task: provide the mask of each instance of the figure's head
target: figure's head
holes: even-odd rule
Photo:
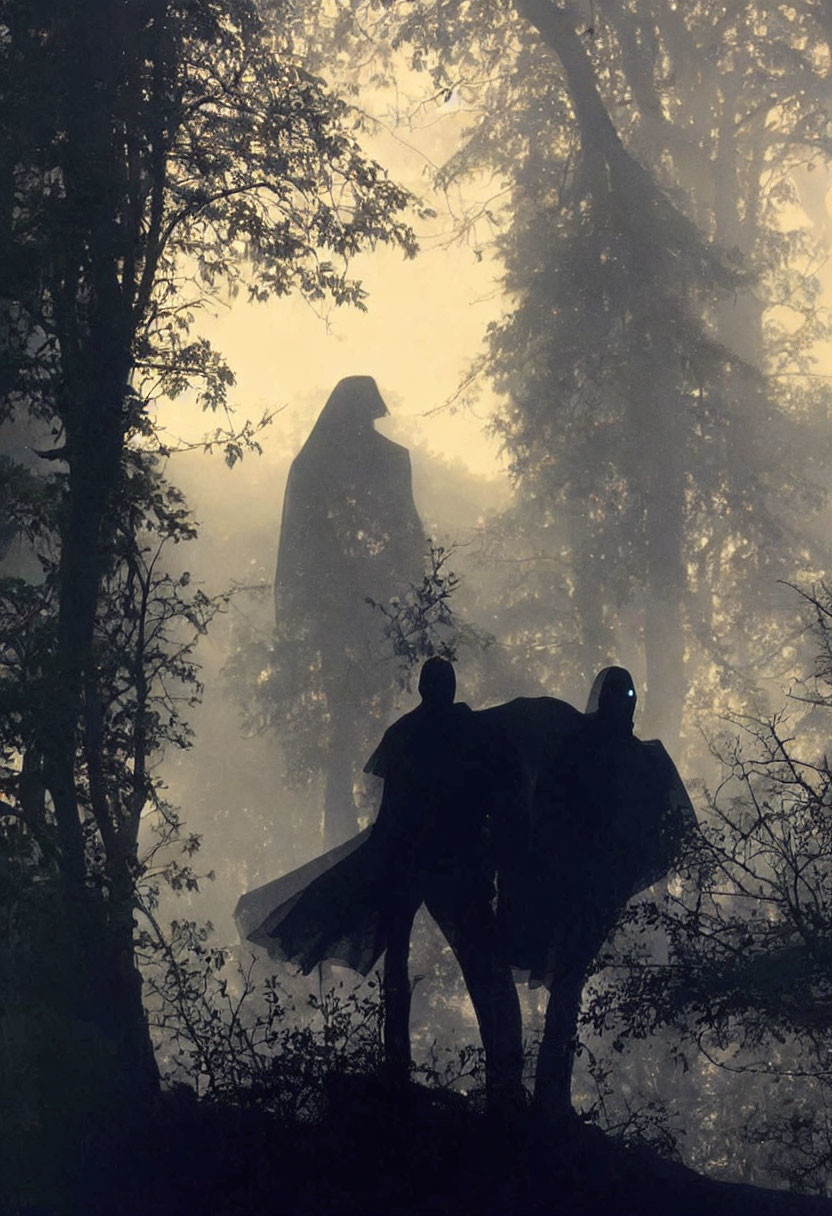
[[[628,733],[632,731],[633,718],[637,700],[634,684],[630,673],[622,667],[611,666],[601,670],[595,678],[587,702],[586,713],[595,715],[597,720],[607,726],[610,730]]]
[[[315,430],[321,428],[356,431],[371,429],[376,419],[386,416],[389,412],[383,400],[373,377],[369,376],[351,376],[340,380],[331,393],[318,419]]]
[[[432,657],[425,662],[421,670],[418,687],[423,703],[437,708],[450,706],[454,700],[456,688],[456,680],[453,665],[447,660],[437,657]]]

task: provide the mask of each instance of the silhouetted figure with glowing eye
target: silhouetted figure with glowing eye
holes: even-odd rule
[[[451,663],[435,657],[424,664],[419,683],[422,704],[389,727],[364,769],[385,780],[381,805],[374,827],[299,870],[241,898],[236,916],[241,933],[276,957],[297,963],[306,974],[325,959],[346,964],[366,976],[384,950],[384,1042],[388,1076],[397,1083],[408,1080],[411,1060],[409,1024],[411,996],[408,969],[409,943],[414,916],[423,901],[457,956],[476,1014],[485,1051],[489,1105],[498,1106],[516,1101],[521,1090],[522,1048],[520,1009],[511,968],[499,952],[493,903],[495,864],[491,830],[493,822],[511,815],[519,786],[516,762],[498,732],[462,703],[454,703],[455,677]]]
[[[628,900],[664,876],[675,860],[685,833],[695,824],[694,812],[674,764],[659,741],[639,741],[633,734],[633,717],[637,700],[632,678],[624,668],[609,667],[600,672],[593,683],[585,714],[554,698],[521,699],[482,712],[508,735],[524,763],[528,814],[518,819],[514,835],[498,850],[499,916],[507,958],[528,974],[530,985],[545,984],[550,993],[536,1073],[535,1104],[547,1119],[571,1112],[570,1087],[582,988],[592,963]]]
[[[637,700],[632,678],[624,668],[610,666],[599,673],[592,686],[582,730],[564,747],[555,750],[538,783],[531,840],[537,907],[535,917],[542,931],[532,964],[532,980],[547,984],[550,994],[536,1072],[535,1103],[547,1116],[571,1111],[571,1078],[582,989],[592,963],[630,897],[663,878],[676,859],[685,833],[695,826],[695,816],[683,784],[667,752],[658,740],[640,741],[633,734],[633,718]]]

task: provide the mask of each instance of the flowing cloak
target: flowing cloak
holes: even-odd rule
[[[677,859],[686,836],[697,824],[683,783],[668,753],[659,740],[642,741],[633,736],[608,738],[588,714],[585,728],[553,759],[552,767],[540,775],[531,840],[531,878],[525,910],[524,943],[527,949],[532,983],[550,984],[563,970],[585,971],[609,934],[628,900],[664,877]]]
[[[518,775],[519,792],[513,797],[501,800],[500,813],[494,817],[493,837],[498,889],[497,915],[499,936],[503,953],[508,961],[520,971],[530,972],[530,951],[528,942],[533,909],[528,885],[536,876],[536,866],[532,864],[532,837],[538,809],[538,784],[543,774],[551,770],[553,760],[581,730],[585,716],[567,702],[549,697],[521,698],[480,711],[477,716],[503,739],[515,758]]]
[[[236,906],[234,917],[241,938],[265,949],[273,960],[296,962],[305,975],[325,958],[368,974],[384,947],[370,909],[356,906],[354,893],[375,884],[381,859],[370,828],[366,828],[351,839],[289,873],[243,895]],[[308,927],[299,937],[280,932],[282,924],[302,899],[301,914]],[[316,936],[313,931],[316,923],[320,927]]]
[[[526,782],[525,814],[504,820],[497,853],[499,892],[498,914],[505,951],[513,965],[530,973],[531,983],[550,983],[565,960],[583,960],[588,966],[628,899],[665,876],[677,858],[685,835],[696,825],[695,816],[683,784],[670,757],[659,740],[642,741],[632,736],[610,736],[592,714],[582,714],[566,703],[549,698],[521,699],[481,712],[498,725],[512,741],[522,759]]]
[[[428,883],[450,879],[469,890],[472,898],[491,898],[494,863],[487,829],[490,809],[517,793],[517,772],[510,753],[497,734],[462,702],[440,713],[421,705],[389,728],[364,769],[384,779],[384,793],[375,825],[306,865],[240,898],[234,916],[243,938],[267,949],[272,958],[292,962],[306,974],[323,961],[338,962],[366,976],[386,948],[391,916],[401,905],[419,906]]]

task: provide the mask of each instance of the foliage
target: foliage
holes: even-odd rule
[[[641,901],[627,911],[628,932],[606,961],[614,963],[613,981],[596,989],[586,1013],[587,1023],[617,1039],[649,1036],[668,1027],[677,1037],[676,1058],[687,1070],[699,1054],[707,1069],[735,1074],[738,1085],[760,1078],[778,1087],[765,1107],[749,1102],[741,1116],[749,1143],[762,1146],[762,1167],[801,1189],[827,1191],[832,1177],[832,1155],[825,1112],[830,1098],[829,1032],[832,1027],[832,815],[832,772],[820,748],[825,740],[830,704],[829,657],[832,640],[832,595],[826,585],[801,593],[812,614],[819,651],[818,667],[793,704],[793,713],[809,704],[794,733],[784,712],[762,720],[734,720],[735,736],[726,733],[712,744],[723,766],[723,780],[704,800],[700,837],[680,866],[680,875],[663,902]],[[667,942],[667,962],[660,962],[650,945],[659,933]]]
[[[438,656],[455,663],[462,647],[469,646],[484,649],[494,641],[488,635],[456,619],[451,600],[461,581],[447,565],[454,552],[430,541],[428,569],[420,586],[412,585],[404,597],[391,600],[389,604],[383,604],[368,598],[367,602],[384,618],[383,635],[392,646],[392,652],[399,665],[398,683],[403,688],[411,692],[412,676],[416,666],[428,658]]]
[[[826,475],[814,456],[827,413],[825,390],[799,375],[811,365],[811,348],[827,327],[816,306],[817,283],[800,277],[798,265],[812,266],[810,233],[782,233],[781,200],[764,191],[760,182],[775,172],[780,180],[805,156],[804,127],[823,124],[821,95],[809,88],[776,149],[760,154],[762,90],[771,106],[805,85],[806,74],[782,72],[757,54],[749,8],[726,25],[721,46],[732,58],[732,88],[722,89],[715,76],[707,98],[713,118],[702,122],[702,82],[719,69],[703,64],[690,76],[690,60],[711,36],[711,15],[690,12],[681,24],[665,5],[626,10],[605,5],[592,37],[580,49],[607,110],[595,113],[589,86],[577,83],[575,36],[562,29],[549,42],[560,56],[580,132],[545,167],[531,144],[516,178],[514,219],[498,245],[515,305],[507,320],[491,329],[485,363],[510,400],[498,424],[521,482],[540,501],[548,519],[558,512],[567,523],[574,612],[584,676],[631,642],[627,605],[643,613],[650,724],[672,739],[681,691],[714,664],[736,703],[747,704],[759,662],[774,650],[775,581],[814,561],[800,528],[808,512],[821,505]],[[720,113],[727,107],[754,116],[728,139]],[[776,333],[767,321],[783,303],[803,318]],[[748,177],[731,192],[723,179],[728,161]],[[615,122],[616,135],[603,140],[605,113]],[[609,186],[593,166],[599,158],[609,167]],[[787,370],[798,378],[767,379],[764,373]],[[684,673],[680,640],[686,627],[688,658]],[[705,697],[726,696],[711,682]],[[655,111],[664,104],[669,118],[659,122]],[[629,106],[618,100],[629,87]]]
[[[823,547],[809,540],[804,521],[823,506],[828,478],[823,438],[829,415],[828,385],[813,373],[818,345],[828,337],[828,313],[820,306],[817,273],[827,226],[807,200],[809,226],[793,221],[794,205],[809,197],[810,171],[830,160],[826,69],[830,26],[822,4],[676,5],[655,0],[595,4],[590,12],[545,0],[523,3],[369,2],[340,6],[333,36],[351,56],[374,85],[396,84],[395,112],[401,122],[467,122],[456,150],[437,171],[436,184],[452,198],[457,234],[480,255],[489,247],[504,268],[506,316],[495,324],[461,394],[467,400],[486,374],[504,396],[495,424],[517,480],[528,537],[516,537],[501,561],[533,560],[545,543],[547,564],[505,591],[506,641],[521,636],[553,581],[558,591],[560,632],[539,639],[554,654],[554,687],[584,685],[601,664],[623,656],[645,675],[648,725],[672,744],[685,701],[700,709],[755,708],[758,668],[776,661],[780,633],[794,630],[775,580],[824,569]]]
[[[211,926],[176,920],[165,935],[151,912],[146,912],[148,927],[140,935],[139,948],[143,961],[148,1008],[163,1067],[163,1079],[169,1084],[188,1084],[199,1097],[212,1102],[259,1107],[271,1111],[287,1124],[312,1120],[322,1114],[327,1079],[333,1075],[376,1071],[381,1058],[380,1019],[376,980],[370,980],[367,991],[344,993],[342,985],[306,995],[306,1019],[274,973],[258,984],[254,958],[231,967],[228,952],[211,944]]]
[[[256,443],[256,427],[235,428],[229,414],[233,375],[223,359],[194,329],[200,307],[247,286],[253,300],[297,290],[310,300],[363,305],[363,292],[348,270],[352,254],[383,241],[411,256],[416,244],[403,216],[410,200],[362,150],[350,128],[349,109],[302,63],[276,5],[268,13],[251,0],[89,0],[71,11],[52,0],[25,5],[0,1],[0,255],[6,272],[0,295],[0,424],[18,429],[43,463],[36,472],[4,459],[1,502],[29,548],[24,575],[3,577],[0,592],[0,673],[3,818],[30,841],[31,854],[13,860],[22,882],[30,865],[49,869],[49,898],[61,908],[68,960],[52,1005],[73,1008],[109,1056],[108,1086],[137,1108],[152,1100],[157,1081],[133,955],[134,888],[142,878],[187,888],[197,881],[188,864],[197,842],[188,836],[177,845],[185,857],[165,860],[158,848],[177,841],[181,821],[164,797],[157,766],[165,747],[188,747],[187,711],[201,695],[193,646],[225,599],[211,599],[168,561],[172,547],[196,535],[186,505],[157,462],[172,446],[157,430],[157,403],[192,392],[203,407],[226,415],[207,443],[223,445],[229,464]],[[140,832],[144,817],[154,817],[159,832],[144,855]]]
[[[346,271],[350,255],[379,240],[400,245],[408,255],[415,251],[412,233],[398,217],[410,199],[365,155],[348,131],[348,107],[304,67],[277,12],[270,23],[250,0],[190,3],[120,4],[112,21],[97,22],[94,3],[83,20],[70,19],[60,6],[45,0],[23,16],[12,3],[3,6],[5,88],[3,98],[4,149],[9,170],[3,252],[16,272],[6,284],[7,368],[6,408],[17,403],[47,416],[65,414],[59,383],[68,376],[72,325],[81,352],[95,314],[89,312],[104,273],[112,274],[128,364],[134,368],[127,425],[143,430],[149,423],[142,409],[149,399],[195,388],[204,407],[225,407],[234,376],[207,341],[190,334],[196,311],[222,290],[238,291],[242,283],[257,300],[299,288],[309,299],[362,304],[363,292]],[[35,257],[45,273],[32,274]]]
[[[142,908],[146,925],[139,937],[148,1008],[166,1085],[188,1085],[200,1099],[213,1103],[263,1109],[277,1116],[285,1126],[321,1120],[338,1085],[350,1077],[371,1078],[382,1071],[382,1016],[378,975],[357,986],[318,977],[316,985],[268,973],[264,978],[256,961],[212,944],[212,926],[176,920],[165,933],[150,908]],[[413,1080],[436,1090],[484,1092],[484,1065],[482,1048],[469,1044],[454,1050],[432,1041],[423,1061],[414,1065]]]
[[[327,741],[328,706],[320,678],[319,655],[309,653],[302,640],[278,637],[270,626],[259,627],[246,618],[238,618],[235,645],[225,670],[227,678],[243,710],[245,729],[251,732],[274,731],[284,746],[288,777],[296,786],[310,785],[321,768],[322,751]],[[366,688],[362,687],[360,670],[352,674],[351,705],[362,707],[361,742],[368,756],[385,724],[384,717],[390,706],[379,697],[377,669],[389,671],[388,686],[410,691],[414,668],[434,653],[454,660],[461,648],[488,646],[488,636],[457,620],[450,601],[460,581],[447,564],[454,553],[431,543],[427,557],[428,569],[422,582],[385,604],[366,597],[377,622],[376,642],[370,657],[374,668]]]
[[[340,1084],[351,1077],[369,1079],[382,1071],[380,976],[349,986],[319,974],[314,985],[268,970],[264,977],[256,959],[214,945],[212,926],[173,920],[168,932],[163,931],[153,910],[144,905],[139,945],[151,1022],[166,1086],[187,1085],[201,1101],[233,1107],[253,1107],[274,1113],[285,1127],[322,1120]],[[593,1097],[582,1118],[626,1144],[651,1145],[665,1155],[673,1155],[676,1143],[660,1101],[623,1103],[608,1062],[583,1046]],[[484,1098],[484,1055],[480,1045],[442,1041],[434,1021],[413,1069],[412,1081],[435,1091],[466,1093],[472,1109],[480,1109]],[[528,1077],[532,1076],[537,1044],[531,1040],[526,1047]]]
[[[149,803],[159,806],[160,779],[149,767],[150,756],[168,746],[189,747],[191,735],[183,715],[202,693],[193,650],[215,614],[226,606],[228,594],[209,598],[185,570],[174,574],[165,559],[167,549],[194,536],[194,525],[180,494],[163,480],[153,458],[136,452],[128,454],[123,492],[124,516],[114,524],[103,575],[94,638],[97,681],[86,688],[85,731],[78,736],[79,793],[92,851],[136,847],[139,820]],[[56,631],[59,566],[54,555],[54,536],[44,533],[45,544],[40,548],[41,582],[12,577],[0,578],[0,603],[2,742],[4,764],[0,781],[7,816],[18,818],[32,836],[44,862],[56,860],[52,813],[37,775],[28,772],[26,762],[44,698],[49,697],[49,658]],[[64,476],[36,479],[39,525],[56,512]]]
[[[191,863],[199,839],[183,832],[178,812],[169,805],[154,758],[167,746],[189,747],[190,737],[184,715],[201,693],[194,647],[226,597],[210,598],[182,572],[173,574],[166,551],[193,531],[179,494],[165,484],[151,458],[136,455],[129,464],[130,514],[112,532],[97,613],[94,650],[100,681],[86,690],[84,728],[76,735],[77,799],[82,823],[87,904],[75,921],[67,915],[54,805],[45,788],[34,742],[44,701],[55,694],[48,674],[57,626],[59,570],[50,533],[43,533],[40,582],[7,576],[0,578],[0,864],[4,924],[0,968],[1,1070],[15,1099],[5,1116],[10,1158],[4,1171],[8,1185],[52,1208],[78,1163],[79,1146],[111,1121],[113,1106],[124,1102],[123,1062],[117,1055],[118,1032],[109,1018],[126,1016],[117,989],[126,980],[119,967],[132,964],[132,952],[120,960],[113,945],[123,940],[125,918],[132,938],[134,884],[196,885]],[[63,476],[38,480],[31,520],[48,521],[60,500]],[[88,943],[95,925],[97,964],[84,967],[85,996],[79,998],[78,932]]]

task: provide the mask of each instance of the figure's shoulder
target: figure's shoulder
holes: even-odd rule
[[[646,759],[654,778],[660,780],[664,791],[668,793],[674,806],[683,813],[685,817],[695,823],[695,815],[689,794],[673,760],[661,741],[657,739],[638,741],[642,756]]]
[[[660,739],[654,739],[644,740],[640,739],[636,736],[633,736],[634,740],[643,748],[648,749],[657,755],[662,754],[670,756]]]
[[[637,746],[643,758],[658,770],[675,773],[676,769],[673,760],[662,742],[658,739],[642,740],[634,737],[633,741]]]
[[[420,705],[399,718],[386,729],[382,738],[365,765],[363,772],[385,778],[391,761],[407,744],[424,720],[424,711]]]
[[[451,729],[462,741],[467,740],[473,745],[478,746],[482,743],[486,743],[495,737],[495,729],[482,719],[482,714],[474,711],[466,702],[455,702],[452,708]]]
[[[394,462],[403,466],[410,467],[410,453],[407,447],[392,440],[378,432],[374,432],[374,442],[376,447],[379,452],[383,452],[388,460],[392,463]]]

